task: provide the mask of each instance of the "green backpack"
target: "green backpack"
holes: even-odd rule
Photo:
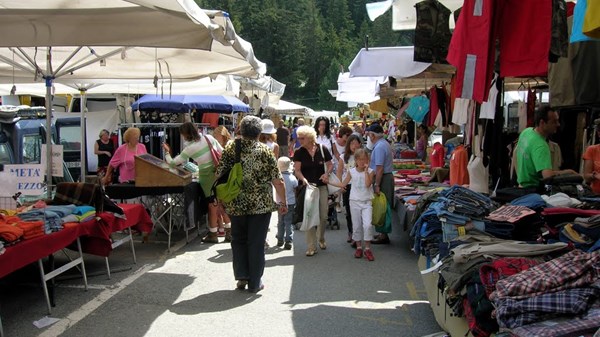
[[[236,138],[235,143],[236,148],[235,153],[235,161],[233,167],[221,174],[213,184],[212,193],[219,201],[226,203],[233,201],[239,195],[242,183],[243,173],[242,166],[240,161],[241,149],[241,140]]]

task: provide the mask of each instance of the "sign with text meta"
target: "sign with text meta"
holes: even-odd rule
[[[7,197],[11,197],[18,192],[20,192],[25,195],[38,195],[43,193],[45,185],[44,180],[44,170],[42,164],[26,164],[22,165],[4,165],[4,170],[0,174],[0,184],[2,184],[2,188],[0,190],[0,196]]]

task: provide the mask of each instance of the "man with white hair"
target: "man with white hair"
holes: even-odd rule
[[[384,131],[382,126],[377,123],[374,123],[366,129],[367,136],[373,145],[373,149],[371,155],[371,159],[369,167],[375,171],[374,188],[374,194],[384,193],[385,196],[389,205],[393,207],[394,186],[393,173],[392,175],[393,165],[392,166],[393,156],[391,146],[384,138]],[[378,237],[371,242],[375,244],[389,244],[390,242],[388,235],[390,233],[381,233]]]

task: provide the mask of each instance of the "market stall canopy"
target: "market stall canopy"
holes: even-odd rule
[[[293,115],[311,116],[310,115],[315,112],[310,108],[282,100],[280,100],[276,103],[272,103],[265,108],[265,112],[268,114]]]
[[[387,82],[388,78],[383,76],[377,77],[350,77],[350,73],[346,72],[347,73],[340,73],[338,77],[338,87],[335,100],[343,102],[369,103],[380,99],[379,95],[380,85]]]
[[[221,73],[249,76],[263,75],[266,71],[266,66],[255,58],[251,44],[237,35],[227,13],[219,11],[206,11],[201,9],[191,0],[147,0],[143,1],[105,0],[70,1],[54,0],[37,1],[33,0],[0,0],[0,28],[4,33],[0,39],[0,79],[6,83],[15,82],[28,83],[41,80],[42,74],[47,75],[48,68],[52,68],[52,76],[58,81],[105,79],[151,79],[154,75],[158,78],[193,79]],[[47,54],[52,63],[51,67],[46,64]]]
[[[133,110],[161,110],[173,112],[187,112],[194,109],[202,111],[226,113],[237,112],[249,112],[249,106],[233,96],[205,95],[174,95],[170,96],[150,95],[145,95],[131,105]]]
[[[85,89],[87,94],[153,94],[165,96],[174,95],[187,95],[191,94],[235,96],[239,92],[240,84],[233,79],[231,75],[219,75],[214,79],[206,77],[197,80],[187,81],[171,81],[163,83],[158,83],[158,87],[154,87],[152,81],[146,80],[123,80],[97,81],[94,83],[78,82],[62,83],[54,83],[53,88],[53,94],[69,94],[74,95],[80,93],[80,89]],[[16,95],[23,95],[44,96],[46,91],[44,83],[20,83],[16,84]],[[12,89],[12,84],[0,84],[0,95],[9,95]]]
[[[349,67],[350,77],[363,77],[392,76],[398,78],[402,78],[414,76],[423,72],[432,64],[430,63],[417,62],[413,61],[414,53],[414,46],[408,46],[406,47],[389,47],[367,48],[362,48],[351,63]]]
[[[392,30],[414,30],[416,26],[416,14],[415,5],[423,0],[385,0],[366,4],[367,13],[371,22],[392,8]],[[440,0],[438,1],[448,8],[452,12],[462,7],[464,0]],[[450,19],[450,28],[453,29],[455,25],[454,17],[451,14]]]
[[[314,119],[318,118],[319,117],[323,117],[332,118],[337,122],[339,118],[339,113],[336,111],[330,111],[325,110],[321,111],[314,111],[310,113],[310,117]]]

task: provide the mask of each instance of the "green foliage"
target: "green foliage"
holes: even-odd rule
[[[311,107],[316,110],[324,109],[341,111],[346,110],[345,103],[336,102],[327,91],[337,89],[337,78],[341,68],[347,71],[349,65],[359,50],[365,46],[367,34],[369,47],[408,45],[412,45],[414,31],[394,32],[391,28],[391,10],[373,22],[368,19],[365,4],[375,0],[195,0],[202,8],[223,10],[229,13],[238,34],[251,43],[258,58],[267,64],[268,74],[287,85],[284,99]]]

